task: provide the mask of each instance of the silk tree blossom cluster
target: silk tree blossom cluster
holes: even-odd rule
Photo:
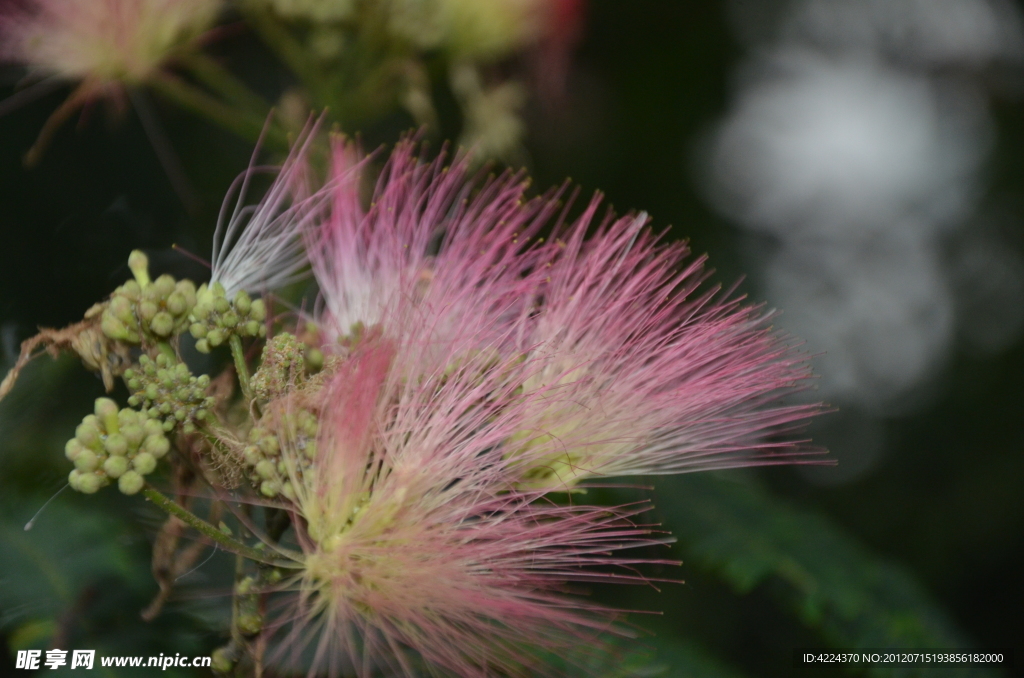
[[[472,176],[466,157],[427,159],[410,139],[397,145],[369,191],[372,160],[341,138],[331,140],[327,180],[313,185],[316,131],[302,135],[261,203],[244,202],[255,166],[244,174],[218,225],[210,282],[200,286],[165,274],[152,278],[145,254],[135,251],[129,261],[133,278],[87,312],[81,323],[26,341],[24,356],[47,344],[76,351],[106,378],[123,377],[131,395],[125,408],[103,397],[66,446],[72,489],[91,495],[116,480],[121,493],[143,495],[174,516],[156,539],[154,573],[182,571],[172,559],[182,522],[241,559],[233,594],[231,641],[214,654],[215,670],[243,675],[265,665],[317,675],[526,675],[569,646],[592,646],[608,633],[621,633],[619,615],[573,594],[570,586],[595,582],[645,583],[639,566],[656,562],[648,549],[670,541],[666,532],[643,522],[647,504],[613,508],[580,503],[588,485],[624,476],[797,462],[809,451],[790,434],[820,409],[813,405],[786,405],[781,398],[807,385],[806,358],[767,325],[772,316],[717,288],[705,289],[704,262],[650,231],[647,214],[601,216],[598,196],[573,220],[564,188],[530,199],[524,175]],[[220,376],[197,374],[181,355],[189,333],[201,352],[230,346],[234,369]],[[309,308],[279,305],[272,294],[297,279],[308,259],[320,296]],[[214,506],[251,504],[218,528],[199,517],[193,496],[215,497]],[[146,614],[155,615],[175,582],[171,578]],[[176,502],[155,488],[170,483]]]
[[[420,663],[457,675],[507,675],[535,662],[528,648],[554,649],[608,630],[612,615],[561,593],[568,581],[632,579],[637,558],[614,552],[664,541],[630,520],[639,510],[579,506],[565,499],[588,479],[794,462],[802,451],[784,436],[817,411],[817,406],[779,404],[779,398],[807,383],[807,361],[766,325],[770,316],[717,289],[702,291],[703,260],[686,261],[685,245],[664,243],[648,229],[646,214],[597,219],[598,197],[575,222],[557,218],[557,193],[527,200],[524,177],[510,173],[481,182],[469,178],[466,159],[424,161],[412,142],[399,143],[379,177],[366,210],[358,197],[366,163],[352,146],[335,141],[332,176],[320,193],[331,197],[321,224],[304,234],[322,299],[312,318],[316,331],[305,339],[324,360],[317,376],[303,371],[295,346],[265,351],[264,364],[296,366],[262,385],[261,419],[243,454],[263,495],[280,499],[297,518],[303,568],[282,587],[296,592],[267,622],[284,637],[278,659],[312,657],[314,669],[368,675],[381,668],[412,675]]]

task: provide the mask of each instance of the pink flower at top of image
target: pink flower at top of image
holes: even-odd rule
[[[465,158],[421,160],[412,141],[397,146],[381,173],[365,211],[360,200],[359,179],[367,165],[350,145],[335,145],[334,176],[325,188],[333,202],[322,225],[306,237],[309,254],[322,295],[320,320],[329,344],[370,326],[393,338],[398,331],[418,334],[425,352],[473,337],[471,350],[522,363],[520,390],[537,393],[516,434],[503,444],[507,456],[522,463],[528,487],[569,489],[582,478],[682,472],[693,470],[800,461],[805,450],[788,435],[821,409],[819,405],[787,404],[782,399],[810,385],[809,361],[793,342],[769,327],[772,315],[736,296],[702,284],[708,276],[703,258],[691,259],[684,243],[665,243],[649,230],[647,215],[597,218],[600,202],[597,196],[575,221],[560,219],[554,194],[527,199],[527,182],[512,173],[474,183]]]
[[[40,79],[53,77],[68,81],[85,81],[89,88],[99,90],[118,83],[142,83],[177,49],[197,38],[212,25],[223,6],[219,0],[23,0],[11,3],[0,15],[0,57],[25,65],[32,76]]]
[[[783,398],[808,386],[807,357],[768,325],[771,315],[731,294],[705,288],[704,260],[650,232],[646,214],[598,218],[599,197],[571,220],[561,191],[530,199],[522,175],[470,176],[465,157],[426,159],[412,140],[400,143],[386,161],[371,191],[362,181],[372,165],[351,145],[335,139],[330,177],[311,197],[318,209],[292,230],[302,230],[321,298],[312,314],[329,364],[322,385],[268,407],[260,426],[280,439],[288,509],[296,515],[302,566],[283,585],[270,619],[277,662],[317,674],[370,676],[381,670],[412,677],[424,669],[445,676],[527,675],[546,666],[542,653],[596,645],[603,633],[620,631],[615,614],[573,594],[572,582],[645,580],[632,568],[653,561],[650,555],[619,551],[667,541],[634,521],[644,507],[607,508],[583,505],[571,492],[615,477],[803,461],[806,448],[792,433],[821,409],[818,405],[786,404]],[[316,444],[289,443],[296,406],[318,413]]]

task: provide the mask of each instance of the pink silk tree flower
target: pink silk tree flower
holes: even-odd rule
[[[0,15],[0,57],[25,64],[33,76],[40,78],[54,77],[67,81],[82,81],[86,87],[98,90],[119,83],[137,84],[145,81],[178,49],[194,40],[212,25],[221,9],[220,0],[27,0],[13,4]]]
[[[439,371],[411,332],[398,342],[381,335],[362,340],[324,387],[315,458],[310,462],[305,451],[283,444],[283,464],[289,469],[294,511],[302,517],[299,541],[304,554],[302,571],[282,586],[291,593],[269,619],[279,646],[271,655],[281,664],[317,675],[402,675],[419,675],[424,666],[431,675],[484,676],[535,675],[527,672],[544,667],[538,653],[593,642],[612,627],[615,614],[564,593],[568,582],[611,581],[644,582],[631,568],[650,559],[616,554],[612,551],[665,543],[665,539],[631,521],[644,507],[613,509],[548,503],[537,492],[518,492],[501,446],[517,428],[525,407],[518,384],[522,360],[499,363],[481,353],[466,353],[454,343],[445,362],[453,368]],[[466,337],[465,345],[482,340]]]
[[[14,0],[0,11],[0,59],[25,65],[34,84],[3,102],[6,108],[43,94],[65,83],[79,83],[67,99],[52,115],[42,130],[36,144],[26,157],[32,163],[55,131],[74,111],[99,98],[106,98],[123,107],[127,97],[126,87],[140,85],[152,79],[174,55],[195,48],[199,39],[214,23],[223,8],[222,0]]]
[[[527,305],[541,277],[536,249],[529,243],[555,210],[551,200],[524,198],[528,183],[521,175],[508,173],[484,182],[470,181],[466,159],[458,158],[448,167],[443,153],[431,163],[420,160],[415,142],[407,139],[397,146],[382,171],[366,211],[361,205],[359,191],[361,172],[367,166],[353,146],[342,141],[335,142],[332,175],[324,189],[332,198],[330,214],[319,228],[308,233],[307,247],[323,301],[319,315],[325,335],[333,341],[379,324],[385,333],[410,325],[402,322],[382,323],[386,315],[417,313],[443,305],[446,312],[433,314],[431,333],[466,333],[466,322],[497,328],[528,312]]]
[[[600,198],[595,198],[577,222],[559,229],[559,237],[549,244],[548,276],[537,311],[523,337],[523,353],[545,365],[525,380],[525,390],[548,389],[548,396],[539,400],[509,452],[536,465],[527,472],[526,487],[568,488],[583,478],[674,473],[741,466],[792,463],[805,452],[785,436],[821,410],[820,405],[781,405],[781,398],[807,386],[811,374],[806,356],[768,326],[772,315],[743,303],[743,299],[700,287],[707,276],[702,258],[688,261],[686,244],[661,244],[647,227],[647,214],[617,218],[610,215],[592,229]]]
[[[428,353],[462,336],[481,339],[471,350],[523,363],[519,388],[534,394],[517,430],[501,446],[520,466],[522,488],[570,489],[582,479],[797,462],[807,451],[789,435],[822,409],[817,405],[783,403],[783,398],[809,386],[808,358],[768,325],[772,315],[716,289],[703,290],[703,259],[688,260],[684,244],[664,244],[646,228],[647,215],[605,219],[594,227],[599,197],[572,223],[553,222],[554,202],[550,197],[525,201],[525,182],[509,174],[478,186],[467,176],[466,161],[458,157],[451,167],[418,159],[409,141],[397,146],[378,181],[368,212],[361,208],[358,192],[358,158],[349,147],[337,147],[332,210],[328,219],[306,240],[325,307],[320,315],[329,339],[342,339],[355,328],[378,326],[387,337],[406,330],[420,336]],[[536,236],[547,224],[557,238],[542,245]],[[413,323],[410,314],[431,319]]]
[[[304,232],[321,299],[316,313],[325,354],[333,354],[316,382],[266,405],[258,428],[282,457],[264,469],[281,487],[282,504],[296,517],[302,569],[284,584],[286,602],[272,616],[280,662],[315,673],[370,675],[381,669],[412,676],[424,666],[436,675],[481,676],[518,675],[539,667],[535,652],[591,640],[610,628],[612,615],[565,593],[571,581],[642,580],[631,568],[644,560],[615,552],[666,541],[632,522],[638,510],[578,506],[562,493],[586,479],[795,461],[800,449],[789,435],[820,407],[780,404],[780,398],[804,386],[809,376],[806,358],[766,324],[770,315],[713,289],[702,292],[703,259],[688,260],[684,244],[664,244],[646,228],[647,215],[595,220],[598,198],[573,222],[556,217],[555,195],[527,201],[524,181],[512,174],[480,181],[468,176],[466,159],[425,161],[408,140],[394,149],[364,209],[358,182],[367,165],[353,147],[336,142],[333,175],[316,194],[326,196],[322,222]],[[300,418],[317,424],[298,435]],[[555,234],[547,243],[537,237],[546,227]]]

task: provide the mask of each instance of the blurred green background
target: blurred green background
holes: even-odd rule
[[[1023,614],[1024,480],[1024,342],[1019,338],[996,352],[980,353],[957,346],[915,395],[917,407],[864,414],[845,428],[822,425],[823,444],[841,445],[851,426],[871,426],[875,454],[852,478],[835,469],[772,468],[651,480],[654,490],[626,489],[614,497],[652,496],[658,521],[679,538],[670,555],[683,561],[682,569],[653,573],[686,582],[595,593],[622,608],[665,613],[632,616],[642,639],[624,642],[624,651],[649,650],[669,670],[661,675],[791,676],[793,647],[952,647],[1017,648],[1019,666],[1007,673],[1024,675]],[[585,192],[601,189],[617,210],[644,209],[675,238],[689,238],[696,253],[708,253],[718,281],[729,283],[750,272],[741,290],[770,304],[755,272],[760,241],[714,210],[702,186],[702,145],[734,104],[738,71],[757,49],[739,39],[733,4],[679,0],[593,0],[562,103],[527,106],[526,163],[540,189],[572,178]],[[0,117],[0,337],[4,367],[15,360],[18,344],[42,326],[68,325],[125,279],[127,252],[145,248],[156,270],[201,277],[201,268],[170,249],[173,244],[207,257],[217,210],[230,182],[248,163],[252,145],[155,98],[151,103],[200,198],[201,209],[189,215],[170,186],[139,121],[130,109],[118,117],[97,106],[61,129],[38,166],[26,170],[20,158],[67,91],[55,93]],[[157,590],[148,571],[150,540],[162,517],[140,500],[109,492],[91,498],[62,493],[26,533],[21,527],[67,478],[63,446],[103,385],[72,358],[35,361],[0,410],[0,632],[11,650],[47,643],[117,654],[206,654],[221,643],[215,599],[229,561],[218,556],[182,583],[182,593],[156,622],[144,624],[137,615]],[[1024,78],[1003,72],[989,100],[996,141],[982,168],[981,205],[999,209],[1005,246],[1019,254],[1024,233]],[[210,51],[273,100],[288,82],[288,74],[252,35],[236,30],[214,44]],[[393,140],[414,122],[396,113],[362,130],[366,147]],[[12,652],[0,653],[0,674],[14,673]],[[813,675],[859,675],[838,670],[817,670]],[[996,76],[972,71],[958,77],[984,79]],[[879,669],[871,675],[916,675]],[[443,115],[442,134],[456,129]]]

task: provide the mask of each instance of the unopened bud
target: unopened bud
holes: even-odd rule
[[[133,250],[130,254],[128,260],[128,265],[139,285],[144,288],[150,284],[150,279],[148,271],[148,258],[141,250]]]
[[[135,471],[129,470],[119,477],[118,484],[119,490],[124,494],[129,495],[133,495],[139,492],[143,487],[145,482],[142,476]]]
[[[132,467],[140,474],[144,476],[154,471],[157,464],[156,458],[152,455],[143,451],[137,455],[132,461]]]
[[[167,337],[171,335],[174,329],[174,320],[170,313],[165,311],[161,311],[154,316],[151,321],[150,327],[154,334],[163,337]]]
[[[123,456],[111,456],[103,463],[103,469],[110,478],[116,479],[123,475],[129,468],[129,462],[127,458]]]

